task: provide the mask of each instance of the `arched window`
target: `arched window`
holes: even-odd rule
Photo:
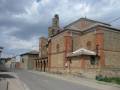
[[[53,34],[51,35],[54,35],[55,31],[53,28],[51,33]]]
[[[87,49],[91,49],[92,48],[92,44],[91,41],[88,41],[86,45],[87,45]]]

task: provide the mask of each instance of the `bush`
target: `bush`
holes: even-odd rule
[[[101,81],[104,79],[102,75],[98,75],[97,77],[96,75],[96,80]]]
[[[96,75],[96,80],[101,81],[113,83],[120,84],[120,77],[105,77],[107,76],[103,77],[102,75],[98,75],[97,77]]]
[[[113,77],[112,80],[112,82],[119,84],[120,84],[120,78],[116,77]]]

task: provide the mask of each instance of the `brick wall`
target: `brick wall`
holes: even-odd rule
[[[39,43],[39,52],[40,50],[39,55],[41,57],[47,57],[47,47],[46,46],[48,42],[47,38],[43,37],[41,37]]]
[[[75,35],[74,33],[73,38],[73,51],[74,51],[80,48],[84,48],[92,50],[95,50],[96,47],[95,42],[95,32],[89,32],[91,33],[87,33],[82,35]],[[87,46],[87,42],[91,42],[91,48],[88,48]]]
[[[83,30],[81,29],[85,29],[85,28],[90,26],[91,25],[96,23],[83,19],[79,20],[81,21],[76,22],[70,26],[66,27],[69,28],[75,28],[73,27]]]
[[[99,67],[110,66],[115,66],[119,67],[120,65],[120,38],[120,33],[112,32],[109,31],[111,30],[103,30],[107,28],[100,27],[102,26],[98,26],[94,28],[90,28],[92,29],[82,33],[77,33],[77,34],[73,31],[72,30],[72,34],[70,30],[69,31],[65,31],[51,38],[51,42],[49,44],[48,53],[49,51],[48,57],[48,61],[49,65],[48,66],[50,67],[51,71],[61,71],[66,69],[64,66],[67,61],[66,58],[67,53],[74,51],[80,48],[85,48],[96,52],[96,49],[98,45],[98,54],[100,57],[99,56],[99,61],[98,65],[91,65],[90,61],[90,57],[80,58],[72,58],[72,63],[70,64],[70,68],[71,72],[75,72],[79,73],[83,72],[85,75],[89,76],[89,74],[95,76],[98,71]],[[84,20],[81,19],[81,21],[75,23],[70,26],[68,26],[68,28],[71,27],[71,28],[74,27],[81,29],[80,30],[90,26],[91,25],[95,23]],[[59,49],[58,51],[58,47],[59,45]]]
[[[120,32],[116,31],[112,31],[108,29],[104,31],[104,46],[105,60],[106,65],[112,67],[119,67],[120,69]],[[104,27],[103,29],[105,29]]]
[[[65,58],[64,56],[65,52],[64,38],[64,36],[66,32],[62,32],[64,33],[61,33],[56,36],[52,37],[51,42],[51,49],[49,54],[51,55],[48,57],[48,60],[50,60],[49,64],[50,62],[50,66],[49,66],[52,72],[53,71],[58,70],[56,71],[61,70],[62,70],[64,66],[63,66]],[[57,50],[57,45],[59,45],[59,50]]]
[[[67,60],[66,57],[67,53],[71,52],[72,50],[72,41],[71,32],[67,31],[65,31],[61,33],[56,36],[52,37],[51,42],[51,52],[50,50],[51,54],[50,52],[51,56],[50,54],[49,58],[50,56],[49,60],[51,71],[53,69],[59,71],[59,70],[63,70],[66,68],[64,67]],[[56,49],[58,49],[57,46],[58,44],[59,46],[59,50]]]
[[[100,67],[104,67],[105,65],[105,60],[104,47],[104,33],[102,28],[100,27],[96,27],[96,35],[95,33],[96,37],[95,36],[96,40],[96,45],[98,45],[98,54],[100,58],[99,59],[99,65]]]

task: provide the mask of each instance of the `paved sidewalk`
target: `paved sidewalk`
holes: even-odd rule
[[[87,86],[101,90],[120,90],[120,85],[118,85],[110,83],[106,83],[94,80],[90,79],[82,78],[69,75],[60,75],[43,72],[35,71],[28,71],[30,72],[38,74],[40,74],[55,78],[59,79],[64,80],[78,84],[80,84],[86,86]]]
[[[11,76],[15,78],[6,78],[6,81],[8,81],[8,90],[28,90],[27,86],[22,82],[16,74],[17,73],[11,72],[4,72],[0,73],[1,74],[6,74]],[[6,90],[6,89],[5,88],[5,90]]]
[[[6,90],[7,88],[7,80],[5,79],[1,79],[0,77],[0,90]]]
[[[20,79],[8,79],[9,84],[8,89],[9,90],[25,90],[25,89],[22,83],[20,83],[22,82],[18,80]]]

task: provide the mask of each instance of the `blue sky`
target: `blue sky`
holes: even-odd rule
[[[0,0],[0,46],[2,46],[4,47],[3,56],[10,56],[17,55],[24,52],[31,50],[38,50],[38,43],[39,37],[43,36],[47,36],[47,30],[48,28],[51,24],[51,19],[54,15],[55,14],[59,14],[61,27],[62,27],[82,17],[86,17],[92,19],[101,21],[109,23],[111,21],[120,16],[120,0]],[[118,21],[111,23],[113,26],[119,28],[120,26],[120,20],[116,20]]]

